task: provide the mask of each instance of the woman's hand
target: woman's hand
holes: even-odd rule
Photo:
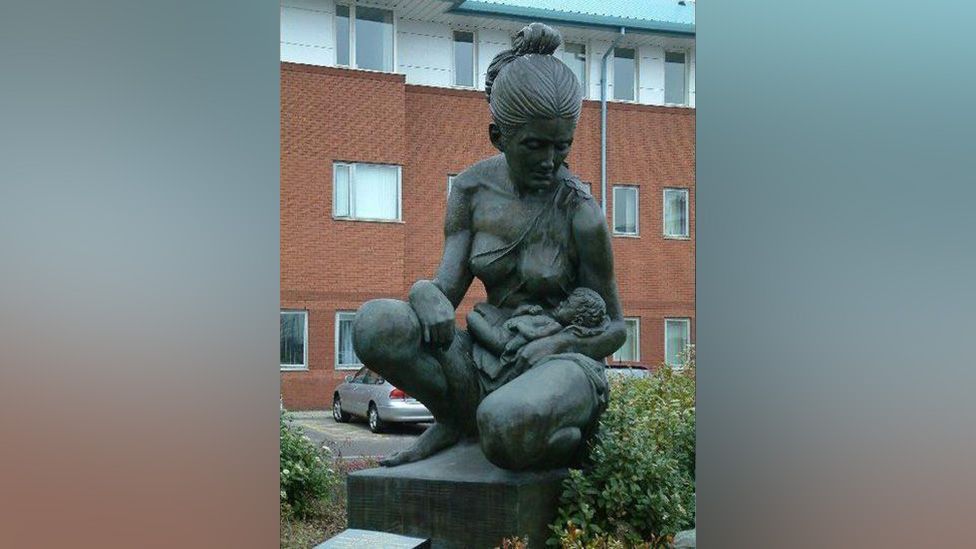
[[[435,284],[426,280],[420,280],[412,286],[409,296],[409,302],[420,321],[423,341],[433,346],[445,349],[449,347],[453,341],[455,324],[455,312],[451,302]]]
[[[548,356],[570,351],[571,343],[567,338],[566,334],[559,333],[554,335],[534,340],[522,346],[516,354],[515,368],[519,371],[523,371],[536,364],[541,360]]]

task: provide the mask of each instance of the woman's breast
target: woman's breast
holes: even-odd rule
[[[471,272],[488,287],[495,286],[503,283],[513,275],[517,264],[516,260],[517,256],[516,250],[505,252],[508,246],[506,241],[490,233],[480,232],[474,235],[470,256],[468,261]]]
[[[556,246],[539,243],[533,243],[527,245],[520,255],[519,262],[519,273],[522,279],[524,290],[529,293],[541,296],[563,296],[569,293],[573,288],[574,273],[565,250]]]

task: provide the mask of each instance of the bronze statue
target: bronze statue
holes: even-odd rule
[[[476,437],[487,459],[501,467],[514,470],[565,467],[577,462],[606,405],[608,388],[602,360],[624,344],[625,330],[613,270],[611,243],[607,223],[599,205],[565,165],[581,110],[583,92],[573,72],[552,54],[562,41],[556,30],[535,22],[519,31],[512,49],[498,54],[487,70],[486,92],[493,121],[488,128],[489,138],[501,154],[476,163],[456,177],[447,204],[444,254],[434,279],[417,281],[409,293],[409,303],[387,299],[369,301],[360,308],[354,325],[354,349],[363,363],[428,406],[437,421],[411,447],[380,461],[389,466],[423,459],[467,437]],[[455,311],[476,276],[487,289],[487,304],[479,304],[468,317],[468,331],[455,327]],[[515,320],[524,315],[535,315],[534,320]],[[596,292],[582,304],[586,290]]]

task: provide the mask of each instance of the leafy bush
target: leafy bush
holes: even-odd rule
[[[695,516],[695,374],[694,357],[690,356],[684,369],[677,372],[668,367],[661,367],[650,377],[612,380],[609,406],[601,421],[583,470],[572,470],[564,486],[557,522],[551,526],[556,536],[549,540],[550,544],[584,549],[622,547],[663,547],[681,530],[693,527]]]
[[[334,466],[334,460],[327,448],[318,448],[304,435],[299,427],[290,424],[284,411],[280,415],[280,499],[282,516],[291,516],[304,517],[313,512],[316,507],[325,501],[334,500],[339,486],[342,481]]]
[[[358,470],[378,467],[378,461],[374,458],[369,457],[354,459],[344,459],[337,453],[332,456],[331,468],[337,473],[339,480],[330,495],[306,505],[304,515],[296,516],[291,510],[290,504],[281,505],[279,548],[284,549],[305,549],[316,546],[322,542],[333,537],[345,529],[347,525],[347,517],[345,483],[348,474]]]

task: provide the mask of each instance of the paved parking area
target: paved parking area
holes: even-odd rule
[[[302,427],[307,436],[317,444],[325,444],[336,454],[346,458],[365,456],[381,457],[408,447],[431,424],[390,424],[385,432],[378,434],[371,433],[364,419],[354,418],[349,423],[335,423],[330,411],[305,411],[289,413],[295,423]]]

